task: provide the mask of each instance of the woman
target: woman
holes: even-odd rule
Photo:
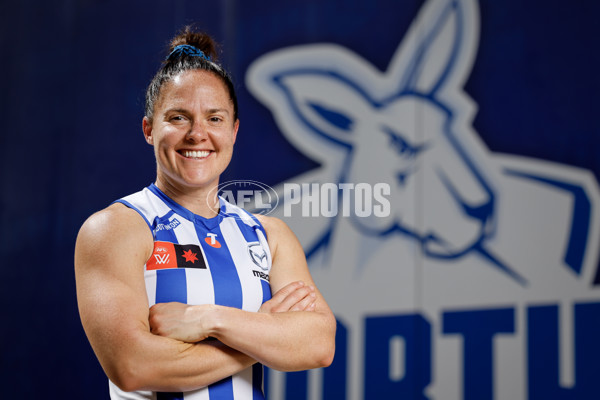
[[[78,303],[83,326],[94,350],[109,379],[111,399],[153,398],[164,399],[262,399],[262,364],[278,370],[291,371],[328,366],[332,362],[334,350],[335,319],[311,278],[301,246],[289,228],[280,220],[263,216],[253,216],[216,196],[219,177],[230,161],[239,126],[236,97],[230,77],[216,62],[215,46],[210,36],[186,29],[171,42],[171,52],[146,91],[146,113],[142,125],[145,139],[154,149],[157,165],[156,183],[141,191],[126,197],[90,217],[83,225],[77,239],[75,258]]]

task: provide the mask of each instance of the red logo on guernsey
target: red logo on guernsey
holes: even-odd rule
[[[206,269],[206,267],[200,246],[191,244],[187,245],[183,245],[166,242],[156,241],[154,245],[153,253],[146,263],[146,270],[153,270],[177,268],[195,268]]]
[[[220,248],[221,246],[220,242],[216,240],[217,234],[211,233],[207,233],[207,237],[205,238],[205,242],[209,245],[214,248]]]

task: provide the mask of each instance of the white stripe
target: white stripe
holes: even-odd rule
[[[183,395],[184,400],[209,400],[209,393],[208,388],[204,388],[200,389],[188,392],[184,392],[184,397]]]
[[[241,285],[243,298],[242,309],[248,311],[258,311],[262,303],[262,286],[259,278],[253,275],[253,270],[259,270],[260,269],[252,260],[249,253],[247,243],[234,218],[225,218],[221,223],[220,227],[225,241],[228,245],[230,253],[236,268]]]
[[[150,307],[154,305],[156,301],[156,285],[157,279],[155,269],[150,271],[145,271],[144,275],[145,279],[146,290],[149,306]]]
[[[109,394],[111,399],[116,400],[152,400],[156,398],[155,393],[148,391],[129,392],[125,392],[118,388],[113,382],[109,380]]]
[[[260,243],[265,250],[267,258],[267,261],[268,269],[267,273],[270,273],[272,262],[271,254],[267,239],[263,233],[263,231],[259,229],[255,229]]]
[[[186,269],[187,300],[187,304],[194,305],[211,304],[215,304],[214,293],[214,288],[212,279],[208,269]]]
[[[242,371],[232,377],[233,399],[252,399],[252,366]]]
[[[183,218],[180,219],[181,224],[174,230],[177,240],[179,244],[193,244],[200,245],[196,230],[193,222]]]

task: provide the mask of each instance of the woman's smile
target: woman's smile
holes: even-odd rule
[[[181,150],[177,152],[185,158],[195,160],[201,160],[205,159],[210,156],[212,152],[207,150]]]

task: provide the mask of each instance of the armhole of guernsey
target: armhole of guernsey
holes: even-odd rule
[[[157,217],[169,211],[168,207],[161,201],[156,201],[159,200],[155,194],[148,188],[144,188],[143,190],[124,197],[115,201],[115,203],[120,203],[136,211],[145,221],[152,233],[153,237],[155,237],[154,227],[153,224],[156,218]],[[161,210],[161,205],[163,206]]]
[[[120,203],[133,210],[137,212],[144,220],[148,226],[151,231],[152,231],[152,226],[142,211],[128,201],[123,199],[120,199],[115,201],[112,203]]]

